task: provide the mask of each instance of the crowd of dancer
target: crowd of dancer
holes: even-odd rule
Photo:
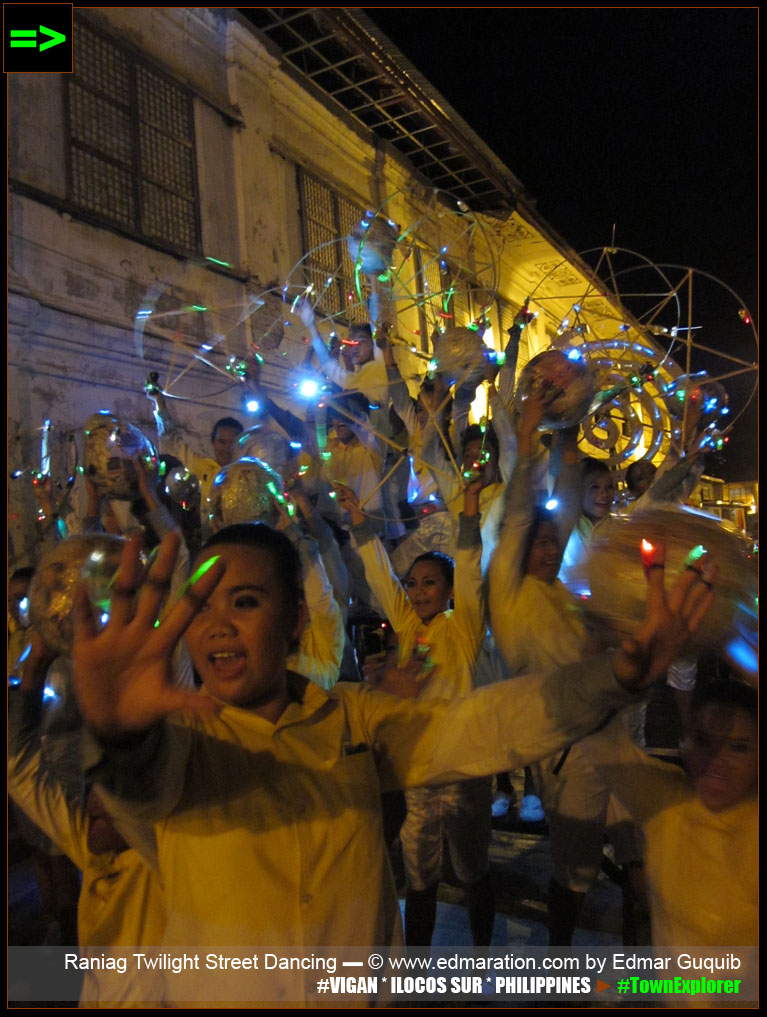
[[[133,476],[135,499],[118,504],[86,472],[87,506],[80,519],[67,518],[68,532],[120,532],[127,537],[104,626],[83,587],[75,595],[73,652],[58,660],[22,611],[36,562],[12,575],[8,667],[11,683],[10,792],[38,831],[24,823],[61,926],[61,941],[82,948],[388,946],[402,942],[400,911],[389,857],[398,837],[406,876],[404,942],[413,947],[432,943],[439,885],[448,864],[464,888],[474,946],[491,944],[495,907],[489,857],[492,812],[514,772],[527,767],[526,792],[547,819],[553,862],[548,921],[551,946],[571,944],[584,897],[600,876],[605,838],[649,915],[655,945],[751,945],[756,943],[756,693],[736,675],[697,682],[688,644],[716,595],[716,563],[693,557],[680,577],[665,576],[662,546],[646,558],[647,610],[630,639],[612,641],[587,619],[577,587],[595,537],[609,539],[618,479],[603,461],[579,457],[576,427],[544,434],[547,392],[537,388],[515,409],[513,395],[523,311],[511,329],[505,355],[469,383],[432,372],[417,382],[400,374],[396,345],[363,324],[329,350],[306,302],[297,307],[328,385],[320,409],[266,390],[254,361],[245,377],[256,428],[228,415],[213,424],[209,449],[189,447],[157,386],[147,386],[158,428],[159,464],[116,458],[110,467]],[[208,506],[222,472],[267,432],[285,449],[271,522],[228,522]],[[623,513],[688,497],[703,464],[684,436],[659,469],[644,460],[629,468],[620,496]],[[652,684],[665,679],[677,690],[683,722],[682,767],[654,760],[643,748],[644,704]],[[173,1002],[172,991],[156,973],[150,981],[121,980],[118,1003]],[[55,487],[43,477],[38,484],[44,547],[61,538]],[[199,480],[200,500],[173,501],[164,478],[176,470]],[[83,994],[91,1003],[115,1005],[115,987],[90,974]],[[61,853],[81,871],[76,929],[71,922],[73,882],[57,872]],[[480,379],[488,385],[488,416],[470,424],[470,406]],[[46,688],[57,681],[66,719],[46,701]],[[404,821],[391,797],[404,791]],[[199,1000],[210,999],[200,972]]]

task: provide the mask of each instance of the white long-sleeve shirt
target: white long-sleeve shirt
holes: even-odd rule
[[[561,748],[594,728],[608,711],[634,699],[616,685],[608,658],[597,658],[552,676],[527,676],[481,689],[460,700],[402,700],[357,684],[339,683],[328,693],[296,675],[287,676],[291,700],[275,725],[246,708],[227,706],[212,716],[179,715],[148,734],[141,744],[111,748],[95,772],[121,798],[108,797],[108,806],[129,820],[158,867],[169,907],[165,947],[289,947],[302,950],[347,945],[378,946],[401,942],[400,915],[381,829],[380,790],[439,784],[515,768]],[[172,986],[191,1000],[231,999],[231,993],[258,992],[258,984],[233,980],[230,973],[188,972]]]
[[[380,541],[364,523],[352,529],[368,583],[399,639],[399,663],[407,662],[419,643],[429,647],[429,655],[434,663],[434,672],[425,684],[419,698],[448,699],[467,695],[473,689],[477,657],[485,633],[484,604],[480,563],[481,551],[478,516],[471,519],[461,516],[455,560],[454,593],[455,609],[440,613],[426,625],[417,615],[402,586],[394,574],[387,554]]]

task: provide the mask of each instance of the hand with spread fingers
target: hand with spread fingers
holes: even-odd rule
[[[631,691],[640,691],[664,675],[672,663],[680,657],[714,601],[713,585],[717,571],[716,567],[705,558],[699,559],[694,566],[688,566],[677,579],[670,593],[665,589],[665,548],[656,545],[651,552],[643,546],[642,553],[648,586],[646,613],[644,620],[631,638],[624,641],[613,659],[613,671],[620,684]]]
[[[114,738],[146,730],[171,713],[180,710],[208,713],[217,709],[213,701],[197,693],[175,687],[172,678],[172,657],[174,649],[184,632],[222,577],[225,567],[215,558],[209,558],[182,589],[179,597],[160,624],[156,623],[167,595],[179,545],[179,537],[172,532],[163,540],[154,563],[146,576],[142,576],[139,539],[132,537],[126,544],[112,591],[109,620],[102,632],[97,629],[86,587],[80,586],[75,595],[73,659],[76,695],[85,720],[96,733],[105,738]]]

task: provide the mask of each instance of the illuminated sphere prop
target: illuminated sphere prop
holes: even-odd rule
[[[270,429],[257,425],[242,433],[238,440],[241,454],[248,458],[256,458],[269,466],[278,473],[282,479],[283,483],[288,483],[296,473],[295,460],[295,452],[291,447],[289,441],[282,435]]]
[[[707,423],[716,420],[728,404],[728,396],[722,384],[709,378],[707,372],[703,371],[695,374],[679,376],[665,388],[663,396],[668,412],[674,417],[683,420],[686,402],[700,412],[702,421]]]
[[[394,250],[398,238],[396,226],[389,220],[377,216],[371,219],[366,217],[347,238],[347,248],[349,256],[355,265],[359,263],[363,274],[367,276],[377,276],[387,272],[392,262]]]
[[[188,509],[199,507],[201,494],[199,479],[184,464],[169,467],[164,478],[164,488],[166,495],[183,508]]]
[[[152,443],[135,425],[118,419],[110,414],[100,413],[91,417],[85,426],[84,455],[85,471],[101,491],[117,499],[133,499],[138,495],[138,489],[135,468],[132,458],[138,456],[156,463],[157,453]]]
[[[439,372],[452,382],[462,383],[471,380],[481,380],[484,371],[488,350],[477,331],[467,327],[455,326],[435,336],[433,343],[433,356]]]
[[[244,457],[224,467],[214,480],[209,499],[209,513],[219,526],[225,526],[242,523],[261,522],[274,526],[279,518],[275,497],[283,495],[283,485],[280,475],[268,465],[255,457]]]
[[[104,626],[100,620],[108,613],[112,585],[124,543],[123,538],[107,534],[76,535],[57,545],[45,555],[34,575],[29,592],[30,620],[47,648],[62,655],[71,654],[73,635],[72,611],[75,589],[79,583],[85,582],[89,590],[92,608],[99,628]]]
[[[531,359],[522,370],[517,386],[515,400],[516,407],[520,412],[523,404],[533,391],[541,390],[546,396],[546,407],[540,427],[544,429],[562,429],[576,425],[587,415],[595,393],[594,381],[590,371],[581,358],[572,358],[560,350],[545,350]]]
[[[597,530],[598,536],[591,543],[589,556],[584,565],[583,579],[591,592],[587,607],[589,614],[618,636],[630,635],[644,617],[647,593],[647,585],[640,554],[641,540],[666,547],[666,583],[669,590],[693,549],[705,548],[719,569],[714,584],[716,600],[693,638],[692,652],[727,653],[733,640],[744,639],[751,647],[756,645],[758,614],[756,566],[750,556],[750,545],[732,524],[709,514],[683,507],[666,506],[611,519]]]

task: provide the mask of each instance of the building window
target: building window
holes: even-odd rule
[[[734,487],[730,486],[727,490],[727,495],[729,500],[743,503],[747,503],[753,499],[749,491],[744,487]]]
[[[68,81],[69,157],[69,199],[78,207],[108,224],[181,251],[197,253],[201,250],[196,169],[193,100],[186,90],[83,22],[77,20],[74,36],[74,72]]]
[[[364,216],[366,210],[298,167],[298,176],[306,283],[313,285],[318,306],[324,314],[346,323],[369,320],[365,302],[369,292],[365,278],[361,273],[356,281],[354,264],[347,250],[346,237],[353,232]]]

